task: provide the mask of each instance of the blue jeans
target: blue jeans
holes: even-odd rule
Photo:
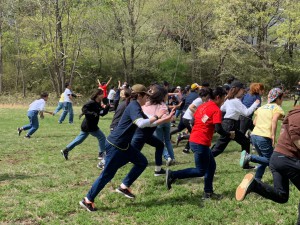
[[[180,179],[196,177],[203,177],[204,175],[204,192],[211,193],[213,193],[213,180],[216,168],[216,163],[211,151],[209,147],[199,144],[190,141],[190,145],[192,152],[193,150],[195,163],[196,168],[189,168],[181,170],[171,172],[171,177],[175,179]]]
[[[63,107],[63,102],[58,102],[57,108],[55,109],[54,114],[57,114]]]
[[[64,110],[60,117],[59,122],[60,123],[62,123],[64,120],[67,114],[69,113],[69,123],[73,123],[73,116],[74,116],[72,104],[71,102],[64,102],[63,104]]]
[[[177,118],[181,115],[182,111],[183,110],[177,109],[175,113],[175,117]]]
[[[129,188],[135,180],[140,176],[147,166],[148,162],[145,156],[141,152],[130,145],[128,150],[123,151],[118,149],[106,141],[105,145],[106,147],[106,159],[105,157],[106,163],[104,169],[100,175],[93,184],[91,188],[86,196],[89,200],[94,202],[94,200],[99,193],[105,186],[115,175],[118,169],[130,162],[134,164],[132,168],[125,178],[122,182]]]
[[[157,138],[163,142],[164,142],[165,146],[163,153],[164,158],[167,160],[169,156],[171,159],[175,159],[174,155],[174,151],[171,143],[170,136],[171,123],[169,122],[170,123],[165,123],[158,126],[157,127],[154,134]]]
[[[103,132],[99,129],[96,131],[91,132],[87,132],[81,131],[80,133],[72,142],[67,145],[67,149],[70,151],[75,147],[83,142],[88,136],[90,134],[98,139],[99,145],[99,152],[105,152],[105,142],[106,138]]]
[[[135,148],[141,151],[145,143],[149,144],[150,146],[155,147],[155,165],[157,166],[161,166],[162,164],[162,157],[164,149],[164,143],[156,137],[153,134],[156,128],[154,127],[147,127],[142,129],[138,128],[135,133],[131,141],[131,145]]]
[[[27,115],[29,119],[30,123],[31,124],[28,124],[24,126],[23,125],[23,130],[29,130],[27,134],[27,136],[31,136],[39,127],[38,115],[39,111],[33,110],[32,111],[28,111]]]
[[[255,135],[251,135],[251,139],[252,143],[257,151],[259,156],[255,155],[251,155],[251,162],[259,163],[260,164],[257,169],[255,176],[255,178],[260,179],[262,178],[266,167],[269,166],[269,161],[273,152],[272,139],[265,137]]]

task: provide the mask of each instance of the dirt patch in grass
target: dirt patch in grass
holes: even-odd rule
[[[0,104],[0,108],[15,109],[21,109],[28,108],[28,105],[18,104]]]

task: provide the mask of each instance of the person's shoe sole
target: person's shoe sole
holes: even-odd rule
[[[95,211],[91,211],[88,207],[85,207],[87,206],[83,204],[82,201],[79,201],[80,206],[87,210],[89,212],[93,212]]]
[[[121,191],[117,188],[118,189],[115,189],[116,192],[121,194],[128,198],[132,199],[136,198],[128,195],[127,195]]]
[[[247,173],[238,187],[237,187],[235,196],[237,201],[243,201],[247,193],[247,190],[250,184],[253,182],[254,178],[254,174],[250,173],[248,173],[248,175]]]
[[[167,188],[169,191],[172,187],[169,181],[170,172],[171,172],[168,168],[166,171],[166,175],[165,182]]]
[[[245,158],[247,153],[244,149],[241,153],[240,162],[239,161],[240,167],[244,168],[245,164]]]

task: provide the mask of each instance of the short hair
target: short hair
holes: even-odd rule
[[[44,92],[41,94],[40,95],[41,98],[45,98],[49,96],[50,95],[46,92]]]
[[[252,83],[250,86],[250,91],[249,91],[251,95],[254,95],[259,93],[259,91],[263,91],[265,88],[263,84],[261,83]]]
[[[103,90],[101,89],[97,89],[97,91],[96,91],[92,94],[90,98],[92,98],[90,99],[95,101],[95,99],[96,99],[98,95],[102,95],[103,94]]]
[[[227,92],[221,87],[216,87],[214,90],[210,88],[208,89],[210,93],[209,92],[210,99],[215,100],[218,95],[220,98],[224,96],[226,96]]]
[[[67,88],[70,84],[71,83],[67,82],[65,84],[65,88]]]

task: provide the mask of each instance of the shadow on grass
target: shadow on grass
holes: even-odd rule
[[[31,177],[31,176],[26,175],[22,174],[0,174],[0,182],[3,181],[7,181],[19,179],[21,180],[23,179],[27,179]]]

